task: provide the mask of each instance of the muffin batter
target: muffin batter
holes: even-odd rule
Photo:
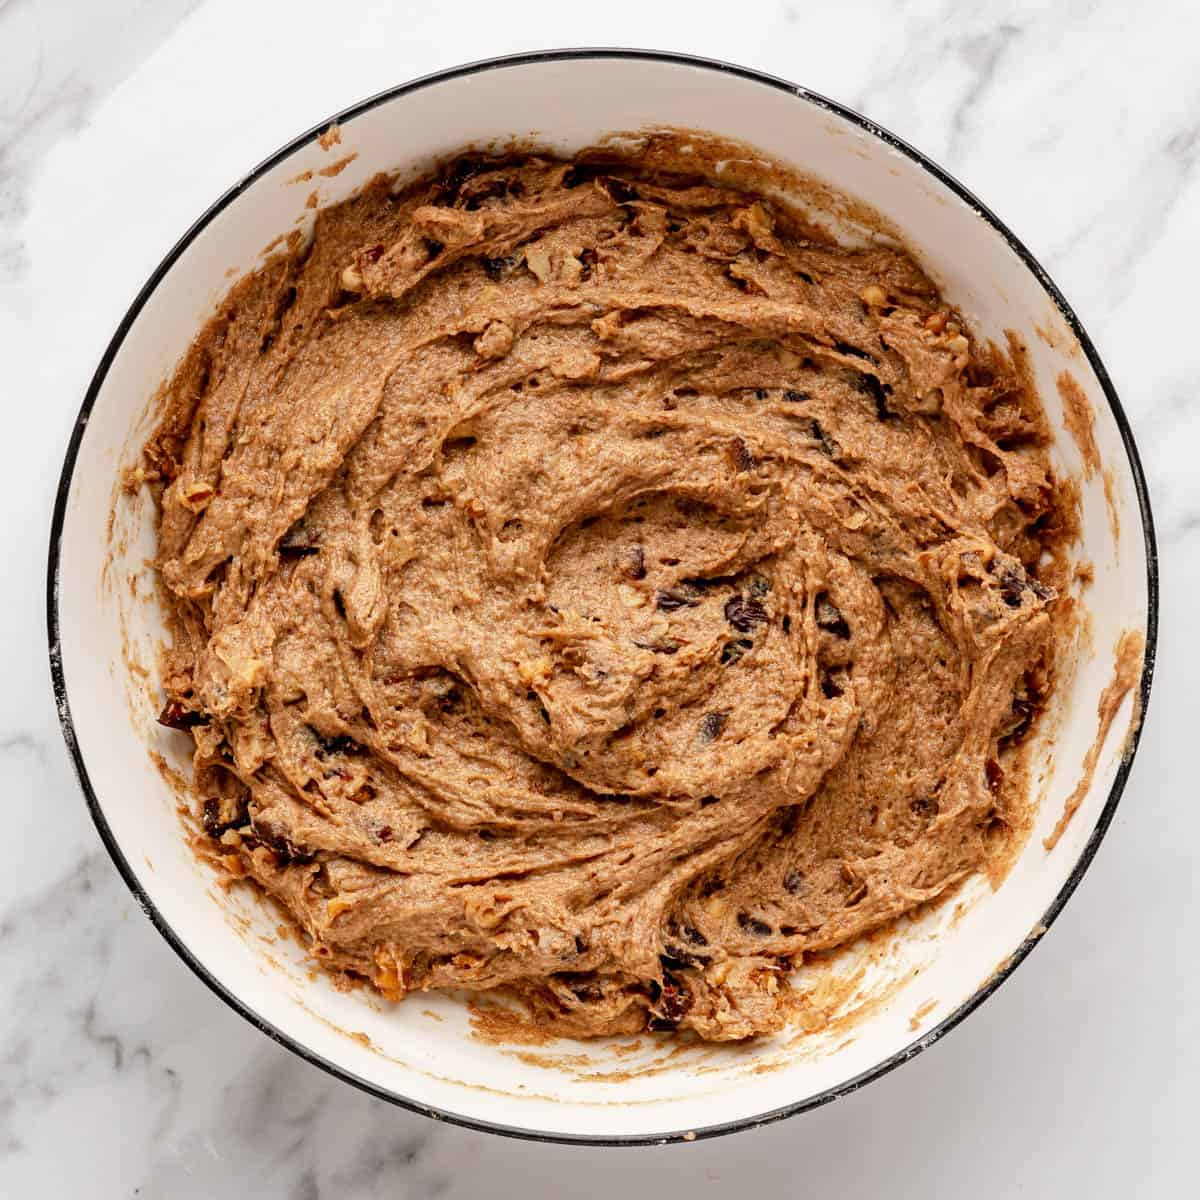
[[[235,287],[178,369],[144,463],[161,505],[159,568],[172,619],[163,723],[192,732],[204,825],[231,867],[283,903],[318,958],[345,979],[366,978],[388,998],[430,988],[508,989],[551,1031],[578,1035],[683,1028],[720,1041],[777,1030],[789,1017],[788,971],[806,952],[834,948],[943,895],[972,871],[996,868],[1027,827],[1019,741],[1045,696],[1058,607],[1045,562],[1069,523],[1047,459],[1048,432],[1019,360],[975,343],[910,256],[880,242],[842,249],[773,201],[630,162],[571,162],[466,158],[400,192],[386,178],[318,216],[311,246],[294,246]]]

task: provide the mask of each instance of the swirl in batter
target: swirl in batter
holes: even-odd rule
[[[1046,695],[1055,634],[1057,548],[1070,523],[1047,457],[1049,434],[1014,343],[1008,355],[976,343],[908,253],[880,242],[843,249],[773,200],[629,161],[567,163],[532,157],[463,160],[404,190],[383,179],[318,217],[312,243],[279,255],[233,290],[174,375],[160,429],[144,455],[161,506],[159,564],[172,621],[163,722],[191,730],[205,825],[231,865],[285,905],[321,962],[394,998],[427,988],[508,989],[551,1031],[579,1035],[686,1027],[711,1040],[778,1030],[789,1016],[788,971],[808,952],[835,948],[945,894],[971,872],[993,868],[1026,830],[1028,799],[1017,744]]]

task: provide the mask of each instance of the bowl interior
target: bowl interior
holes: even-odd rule
[[[933,1038],[1041,931],[1104,828],[1111,793],[1122,772],[1130,699],[1122,706],[1080,808],[1053,852],[1043,847],[1097,735],[1097,699],[1112,676],[1114,645],[1125,630],[1148,632],[1148,547],[1137,474],[1102,380],[1039,275],[1001,231],[948,184],[870,127],[802,92],[733,70],[653,56],[592,55],[580,57],[533,57],[454,72],[381,97],[342,118],[340,143],[326,150],[312,138],[290,147],[232,191],[181,242],[123,322],[89,396],[60,498],[61,534],[52,551],[52,607],[57,606],[63,714],[102,830],[163,929],[215,987],[312,1057],[387,1095],[467,1121],[567,1138],[644,1139],[745,1122],[820,1099]],[[324,204],[343,198],[380,170],[419,169],[462,146],[525,136],[567,154],[614,131],[666,126],[703,129],[750,144],[872,204],[893,221],[978,332],[1002,341],[1006,329],[1021,334],[1058,439],[1059,468],[1081,478],[1083,526],[1081,556],[1095,564],[1095,578],[1084,594],[1090,625],[1071,684],[1060,692],[1054,738],[1042,741],[1038,824],[1018,862],[997,891],[976,879],[952,902],[801,977],[817,1032],[733,1047],[679,1046],[665,1037],[505,1048],[474,1039],[464,1004],[448,997],[415,997],[395,1008],[312,977],[295,944],[277,935],[274,915],[238,890],[226,896],[184,843],[171,771],[189,774],[188,742],[152,723],[161,698],[152,673],[162,628],[145,560],[153,553],[152,509],[146,497],[120,495],[114,480],[149,431],[148,401],[237,273],[254,267],[277,234],[311,226],[310,191]],[[1067,435],[1056,379],[1071,373],[1094,413],[1094,435],[1105,471],[1087,475],[1076,441]]]

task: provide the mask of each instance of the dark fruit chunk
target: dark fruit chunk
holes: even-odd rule
[[[756,461],[744,440],[739,437],[735,437],[729,447],[729,457],[730,461],[738,472],[748,472],[755,467]]]
[[[784,401],[790,403],[800,403],[810,399],[810,395],[805,392],[793,389],[784,390],[783,397]]]
[[[836,441],[825,432],[817,420],[813,419],[809,425],[809,435],[818,442],[822,453],[832,459],[836,459],[840,454],[840,447]]]
[[[849,639],[851,635],[849,627],[840,611],[828,597],[827,593],[822,592],[817,595],[815,602],[815,617],[818,627],[841,639]]]
[[[673,946],[668,946],[664,953],[660,955],[660,963],[665,971],[679,971],[697,965],[701,960],[688,951],[681,947]]]
[[[490,280],[498,282],[518,266],[522,256],[514,254],[508,256],[495,258],[483,257],[481,262],[485,272]]]
[[[563,188],[571,189],[596,179],[599,173],[598,168],[582,164],[572,164],[565,172],[562,178]]]
[[[464,183],[471,178],[491,168],[495,164],[483,159],[464,158],[457,159],[443,169],[434,198],[439,203],[452,204],[457,198]]]
[[[1039,581],[1029,576],[1019,567],[1003,567],[998,576],[1002,598],[1009,607],[1021,607],[1023,592],[1029,591],[1043,601],[1052,598],[1054,593]]]
[[[804,891],[805,881],[803,873],[796,869],[790,869],[783,878],[783,886],[788,893],[794,895],[799,895]]]
[[[509,181],[501,176],[472,186],[464,204],[464,208],[469,211],[476,211],[485,199],[506,196],[509,191]]]
[[[226,831],[234,829],[247,823],[248,815],[246,804],[247,797],[244,793],[238,801],[224,800],[220,797],[209,797],[204,800],[202,812],[202,824],[207,835],[215,840],[220,838]]]
[[[691,1004],[690,994],[684,985],[674,976],[664,971],[662,988],[659,1004],[659,1012],[663,1017],[676,1022],[685,1015]]]
[[[1028,732],[1036,712],[1034,704],[1028,699],[1018,697],[1013,699],[1011,715],[1000,735],[1004,741],[1015,744],[1021,740]]]
[[[259,841],[273,852],[282,865],[295,864],[302,864],[312,861],[314,856],[312,852],[297,846],[292,842],[283,829],[271,821],[256,817],[252,822],[253,830]]]
[[[634,545],[627,550],[625,560],[625,572],[629,578],[636,580],[644,579],[646,573],[644,548],[640,545]]]
[[[886,420],[897,415],[888,407],[887,398],[891,391],[890,386],[881,383],[875,375],[868,373],[860,373],[857,383],[858,389],[874,401],[877,417],[881,420]]]
[[[626,182],[618,178],[609,178],[604,182],[604,186],[614,200],[621,204],[627,204],[639,198],[636,189]]]
[[[834,349],[843,354],[852,357],[873,362],[874,360],[871,354],[851,344],[840,341],[834,342]]]
[[[680,644],[669,641],[646,642],[635,640],[632,643],[639,648],[651,651],[651,652],[670,656],[678,652]]]
[[[655,594],[655,604],[657,609],[664,612],[671,612],[686,607],[693,607],[699,602],[696,598],[676,589],[660,589]]]
[[[762,604],[757,600],[738,595],[727,601],[724,608],[725,619],[737,632],[750,633],[756,625],[767,623],[768,615]]]
[[[993,759],[989,759],[985,764],[985,776],[988,788],[994,795],[999,793],[1004,777],[1004,772],[999,763]]]
[[[710,712],[704,716],[700,724],[700,737],[707,742],[711,742],[721,735],[725,727],[729,714],[722,712]]]
[[[737,918],[739,927],[745,931],[756,936],[764,937],[769,936],[774,932],[771,926],[765,922],[746,913],[739,913]]]
[[[826,699],[834,699],[843,695],[843,689],[839,683],[830,672],[822,671],[820,677],[820,686],[823,694]]]
[[[319,745],[318,753],[322,756],[334,754],[357,754],[362,752],[363,748],[357,741],[347,735],[337,735],[333,737],[327,738],[315,733]]]
[[[726,642],[721,652],[720,661],[722,665],[730,665],[741,660],[747,651],[753,648],[753,641],[743,638]]]
[[[157,718],[159,724],[172,729],[186,730],[211,724],[211,717],[207,714],[185,708],[182,702],[177,700],[170,700]]]

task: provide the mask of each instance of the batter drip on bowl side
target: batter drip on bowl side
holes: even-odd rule
[[[245,874],[287,907],[320,961],[393,997],[428,988],[508,989],[554,1032],[580,1035],[686,1027],[717,1041],[777,1030],[789,1016],[788,970],[808,951],[837,947],[943,895],[972,871],[998,869],[1027,829],[1028,790],[1017,745],[1050,689],[1071,512],[1048,464],[1049,433],[1015,341],[1007,355],[975,343],[910,255],[884,243],[842,249],[775,202],[629,160],[568,161],[464,158],[398,193],[386,178],[318,216],[312,245],[278,256],[234,288],[179,367],[144,462],[160,503],[159,562],[174,642],[165,659],[166,723],[191,730],[205,828]]]

